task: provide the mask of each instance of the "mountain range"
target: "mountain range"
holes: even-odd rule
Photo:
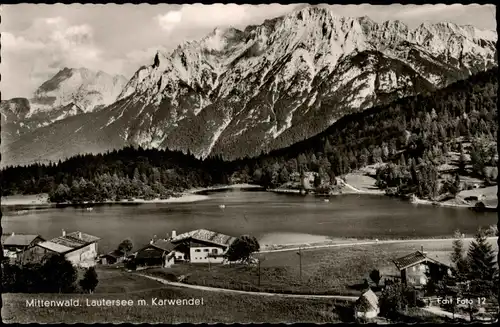
[[[59,109],[31,109],[27,111],[47,114],[61,110],[68,115],[23,134],[3,147],[2,164],[23,164],[35,161],[57,160],[80,153],[105,151],[131,145],[153,148],[164,148],[189,152],[200,158],[216,154],[228,159],[251,156],[288,146],[322,132],[343,116],[414,94],[429,92],[497,65],[496,32],[479,30],[471,26],[460,26],[451,23],[423,24],[412,30],[400,21],[377,23],[366,17],[353,18],[336,16],[326,8],[310,7],[242,30],[218,28],[201,40],[184,42],[170,53],[158,52],[148,66],[141,67],[113,99],[110,84],[103,83],[107,92],[100,103],[87,100],[79,101],[75,93],[50,92],[59,79],[54,77],[48,85],[36,91],[33,103],[43,103],[54,97]],[[1,108],[8,107],[11,112],[26,112],[26,100],[13,99]]]
[[[115,101],[127,82],[126,78],[121,75],[112,76],[102,71],[95,72],[85,68],[74,69],[64,68],[38,88],[30,99],[24,98],[15,98],[0,102],[0,112],[2,116],[2,143],[6,144],[15,139],[38,128],[49,125],[56,121],[72,116],[97,110],[109,105]]]

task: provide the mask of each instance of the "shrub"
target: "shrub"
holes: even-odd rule
[[[98,283],[98,277],[94,267],[91,267],[86,270],[84,277],[79,283],[81,287],[85,292],[92,293],[95,289]]]
[[[74,284],[77,279],[77,272],[71,263],[64,257],[60,255],[51,255],[44,263],[40,270],[45,282],[46,289],[45,291],[49,293],[69,293],[75,291],[75,286]]]
[[[369,276],[371,279],[377,286],[378,288],[381,279],[381,275],[379,270],[375,269],[371,271]]]
[[[407,307],[416,306],[416,303],[414,302],[415,294],[413,289],[401,283],[397,283],[387,286],[382,293],[379,300],[380,310],[381,315],[388,318],[396,316],[398,313]]]
[[[232,262],[236,261],[249,262],[251,254],[260,250],[260,246],[256,238],[252,236],[244,235],[238,238],[232,243],[227,252],[225,256],[228,261]]]

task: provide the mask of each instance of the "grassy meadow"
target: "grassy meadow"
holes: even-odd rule
[[[272,323],[291,322],[309,322],[313,323],[330,322],[340,322],[342,313],[346,306],[341,302],[336,303],[332,300],[291,299],[287,298],[234,295],[171,287],[146,278],[131,274],[118,269],[108,269],[98,268],[99,282],[94,294],[3,294],[2,316],[5,323],[109,323],[132,322],[155,323],[251,323],[268,322]],[[144,306],[138,305],[117,307],[85,306],[86,299],[91,300],[109,299],[133,300],[135,305],[139,299],[144,299],[150,305]],[[51,300],[79,299],[80,307],[27,307],[26,301],[34,299]],[[203,299],[203,305],[193,306],[172,305],[160,306],[152,306],[152,298],[167,299]]]
[[[257,266],[235,265],[187,265],[182,264],[175,265],[171,268],[158,268],[141,271],[144,273],[167,278],[186,276],[183,282],[190,284],[241,290],[287,293],[308,294],[360,295],[359,290],[365,278],[369,279],[369,273],[374,269],[379,269],[384,279],[398,277],[399,273],[391,260],[421,249],[424,245],[424,250],[430,257],[449,264],[452,245],[452,240],[443,240],[386,244],[363,245],[306,250],[302,250],[302,283],[300,279],[300,263],[297,251],[274,252],[258,254],[257,257],[261,258],[260,280]],[[491,239],[491,244],[497,249],[496,240]],[[469,246],[470,240],[464,240],[465,246]]]

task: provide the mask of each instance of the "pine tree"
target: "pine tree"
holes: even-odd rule
[[[467,256],[469,269],[468,270],[469,279],[473,280],[490,281],[494,281],[498,271],[495,260],[495,253],[491,245],[482,231],[480,229],[476,235],[474,241],[470,245]]]
[[[404,154],[405,153],[401,153],[401,155],[399,161],[399,165],[403,166],[404,168],[406,165],[406,160]]]
[[[460,154],[458,166],[460,173],[465,173],[465,169],[467,162],[467,160],[463,151],[463,149],[461,149]]]
[[[465,258],[465,251],[464,244],[462,239],[462,235],[458,229],[454,233],[454,239],[452,245],[453,251],[451,255],[451,260],[455,267],[455,274],[458,280],[463,280],[467,271],[467,261]]]
[[[454,196],[460,192],[461,190],[461,182],[460,178],[458,174],[456,174],[455,177],[453,184],[453,194]]]
[[[330,143],[328,139],[326,139],[324,146],[324,152],[327,153],[331,153],[333,152],[333,148]]]

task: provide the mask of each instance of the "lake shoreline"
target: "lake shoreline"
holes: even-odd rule
[[[174,203],[189,203],[207,200],[209,197],[198,193],[210,191],[214,191],[234,189],[253,189],[262,188],[261,186],[250,184],[235,184],[231,185],[225,185],[203,188],[193,188],[177,194],[166,199],[162,199],[158,198],[149,200],[133,198],[129,200],[89,202],[75,203],[56,203],[48,201],[48,194],[44,193],[32,195],[21,195],[9,197],[2,197],[1,202],[1,206],[8,207],[16,206],[37,207],[49,207],[88,206],[110,204],[151,204]]]
[[[2,199],[1,207],[13,207],[17,206],[22,207],[33,207],[34,210],[38,207],[69,207],[73,206],[78,207],[84,206],[88,207],[96,205],[122,204],[144,204],[159,203],[157,204],[166,203],[189,203],[207,200],[208,196],[201,195],[197,194],[182,194],[179,196],[173,196],[167,199],[161,199],[159,198],[148,200],[133,198],[130,200],[108,201],[91,202],[73,203],[59,203],[40,201],[31,202],[27,203],[21,199],[19,201],[6,199],[8,200],[6,201]]]
[[[261,186],[253,184],[240,184],[224,185],[202,188],[193,188],[165,199],[158,198],[149,200],[134,198],[128,200],[110,201],[71,203],[58,203],[48,202],[48,194],[43,194],[14,196],[14,198],[2,197],[1,204],[2,207],[24,207],[34,209],[41,209],[49,207],[88,207],[96,205],[110,205],[114,204],[125,205],[154,204],[183,203],[190,203],[208,200],[209,196],[198,193],[214,191],[221,191],[235,189],[259,189],[278,194],[289,194],[306,196],[310,195],[322,198],[327,198],[331,196],[354,195],[388,195],[379,190],[367,191],[358,189],[344,182],[341,182],[348,190],[336,191],[327,194],[313,193],[302,194],[301,190],[284,188],[266,189]],[[454,203],[449,201],[445,202],[440,202],[423,199],[415,197],[410,197],[409,202],[415,205],[426,205],[464,209],[474,209],[474,205]],[[396,198],[404,200],[408,198],[395,196]]]

